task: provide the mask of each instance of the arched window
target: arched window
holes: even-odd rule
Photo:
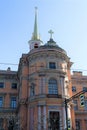
[[[35,42],[34,48],[38,48],[38,44],[36,43]]]
[[[58,94],[58,93],[57,80],[53,79],[50,79],[48,83],[48,93],[51,94]]]

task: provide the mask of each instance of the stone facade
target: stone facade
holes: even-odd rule
[[[87,128],[87,114],[86,110],[87,104],[86,97],[87,95],[85,93],[85,99],[84,108],[79,105],[80,103],[80,99],[78,99],[78,98],[74,100],[69,102],[66,108],[65,101],[84,88],[85,89],[87,85],[87,77],[82,75],[81,72],[74,72],[72,76],[70,69],[71,70],[72,63],[67,55],[66,51],[59,47],[52,37],[52,30],[49,31],[51,36],[50,37],[49,41],[45,44],[44,45],[42,41],[38,35],[37,28],[37,9],[36,7],[35,13],[35,17],[34,32],[32,38],[29,42],[30,51],[26,54],[22,54],[21,58],[20,59],[18,67],[18,71],[11,71],[9,67],[7,70],[1,70],[0,73],[0,130],[4,129],[5,130],[60,130],[66,130],[67,126],[69,130],[82,130],[82,129],[86,130]]]
[[[82,104],[81,105],[80,96],[74,99],[73,101],[75,105],[74,108],[75,114],[75,118],[77,129],[78,130],[83,130],[81,129],[87,130],[87,93],[85,93],[83,94],[84,98],[84,103]],[[81,73],[83,72],[78,72],[74,71],[71,77],[73,78],[71,78],[72,84],[72,92],[74,96],[75,94],[81,92],[79,91],[87,90],[87,76],[85,76]]]

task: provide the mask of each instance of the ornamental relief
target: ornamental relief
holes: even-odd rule
[[[68,60],[68,57],[66,55],[59,53],[55,53],[57,52],[53,53],[52,52],[50,53],[51,52],[47,53],[49,52],[45,53],[41,53],[41,55],[38,51],[38,54],[34,55],[32,53],[32,56],[28,57],[29,62],[31,63],[33,61],[37,61],[39,58],[39,60],[42,59],[46,59],[48,56],[51,60],[52,59],[56,57],[57,59]]]
[[[21,65],[28,65],[28,62],[27,57],[25,57],[20,60]]]
[[[28,63],[27,59],[23,59],[22,62],[24,65],[27,65]]]

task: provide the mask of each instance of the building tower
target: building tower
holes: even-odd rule
[[[50,38],[48,42],[47,40],[47,43],[43,45],[42,43],[43,43],[40,39],[38,34],[37,19],[37,8],[35,8],[35,17],[34,30],[32,38],[29,42],[30,48],[30,52],[27,54],[23,54],[21,58],[20,59],[18,71],[19,83],[19,99],[18,116],[20,125],[20,129],[33,130],[48,130],[46,129],[53,130],[55,129],[62,130],[66,128],[66,115],[64,103],[65,98],[72,96],[72,95],[71,88],[70,90],[71,85],[69,81],[71,80],[70,73],[70,68],[72,64],[70,61],[70,59],[67,55],[66,51],[59,47],[55,41],[54,41],[52,36],[53,32],[52,30],[49,31],[50,35]],[[72,118],[73,122],[72,124],[71,118],[73,117],[74,119],[74,111],[73,113],[72,108],[69,104],[68,113],[68,117],[70,121],[70,128],[74,124],[74,120]]]
[[[37,48],[41,45],[42,45],[43,42],[40,40],[40,37],[38,31],[37,18],[37,7],[35,7],[35,18],[34,29],[31,40],[28,42],[30,46],[30,50],[35,49],[33,48]]]

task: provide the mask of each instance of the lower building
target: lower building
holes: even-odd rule
[[[76,97],[73,101],[75,105],[74,108],[75,114],[76,128],[76,130],[83,130],[81,129],[87,130],[87,92],[83,94],[80,94],[77,98]],[[80,72],[74,71],[71,80],[72,78],[71,82],[72,80],[72,91],[73,95],[75,95],[80,92],[83,91],[87,91],[87,76],[85,76],[81,73],[83,72]]]
[[[11,69],[9,68],[5,71],[6,70],[1,70],[0,73],[0,130],[9,130],[7,129],[11,130],[13,127],[12,123],[13,124],[16,126],[17,118],[16,112],[17,108],[18,94],[18,83],[17,72],[9,70]]]

